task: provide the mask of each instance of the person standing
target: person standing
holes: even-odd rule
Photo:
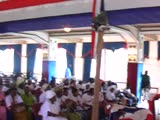
[[[144,75],[142,75],[141,89],[141,90],[144,97],[148,94],[149,91],[151,86],[150,81],[150,76],[148,74],[148,70],[147,72],[146,70]]]

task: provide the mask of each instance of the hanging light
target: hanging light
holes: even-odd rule
[[[64,27],[64,31],[66,32],[70,32],[71,30],[71,28],[69,27]]]

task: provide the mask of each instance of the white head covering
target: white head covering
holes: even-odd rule
[[[49,90],[45,92],[46,96],[47,99],[51,99],[52,97],[56,96],[55,92],[53,90]]]
[[[16,83],[17,87],[18,86],[25,81],[24,80],[22,77],[18,77]]]
[[[3,86],[1,91],[4,92],[8,91],[10,89],[8,87],[4,86]]]
[[[24,86],[29,88],[29,85],[26,85]]]

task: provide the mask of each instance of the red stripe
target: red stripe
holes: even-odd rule
[[[0,11],[8,10],[13,9],[22,8],[26,7],[39,5],[51,3],[55,3],[59,2],[70,1],[68,0],[7,0],[9,1],[1,2],[0,3]]]
[[[92,17],[95,17],[96,15],[96,4],[97,0],[94,0],[93,3],[92,13]]]
[[[95,41],[95,31],[92,30],[91,37],[92,37],[91,40],[92,38],[91,42],[92,40],[91,45],[91,58],[95,57],[94,56],[94,49],[95,45],[94,47]],[[92,13],[92,17],[95,17],[96,15],[96,2],[98,1],[94,0],[93,3]]]

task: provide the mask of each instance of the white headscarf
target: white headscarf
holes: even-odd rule
[[[46,99],[50,99],[55,96],[56,96],[55,92],[53,90],[49,90],[45,92],[46,96]]]

